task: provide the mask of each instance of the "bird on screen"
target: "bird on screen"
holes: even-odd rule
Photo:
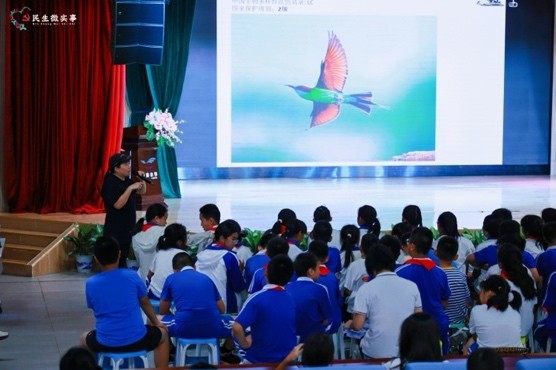
[[[296,86],[288,85],[302,98],[313,102],[313,110],[311,113],[311,123],[310,128],[330,122],[337,118],[340,112],[340,108],[341,104],[349,104],[363,112],[369,115],[371,112],[371,105],[377,105],[371,100],[372,96],[371,92],[355,94],[344,94],[343,91],[348,73],[347,58],[343,47],[336,35],[330,31],[329,36],[328,45],[324,61],[321,62],[320,75],[316,86],[312,88],[301,85]]]

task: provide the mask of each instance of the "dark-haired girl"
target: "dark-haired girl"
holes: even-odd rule
[[[475,349],[479,347],[523,347],[521,340],[521,318],[519,312],[522,303],[520,294],[516,291],[511,291],[510,286],[506,280],[498,275],[492,275],[482,282],[480,286],[480,305],[476,305],[472,310],[470,315],[469,328],[471,337],[464,347],[464,353],[470,353]]]

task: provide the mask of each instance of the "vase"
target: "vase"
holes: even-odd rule
[[[76,263],[77,271],[81,273],[90,273],[92,269],[93,261],[93,256],[91,255],[76,255]]]

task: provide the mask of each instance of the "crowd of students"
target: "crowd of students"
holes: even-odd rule
[[[527,215],[518,223],[508,210],[500,209],[485,217],[482,230],[486,240],[477,246],[459,234],[456,216],[448,211],[439,215],[436,226],[440,236],[435,240],[432,230],[423,226],[420,208],[411,204],[402,211],[401,222],[393,227],[390,235],[384,235],[375,209],[368,204],[359,208],[353,225],[344,225],[339,231],[332,228],[330,211],[322,205],[315,209],[312,230],[289,209],[280,210],[275,224],[262,235],[257,250],[251,250],[241,243],[242,229],[236,220],[221,221],[218,207],[212,203],[201,207],[198,213],[204,233],[188,234],[185,226],[176,223],[166,226],[167,210],[161,205],[151,205],[136,227],[131,245],[139,261],[139,274],[118,268],[119,246],[113,238],[103,237],[95,244],[95,257],[103,272],[88,279],[86,289],[87,303],[96,316],[96,329],[83,335],[82,344],[95,352],[107,350],[114,352],[142,349],[155,350],[155,366],[167,366],[170,337],[223,338],[222,351],[233,351],[236,345],[245,351],[241,360],[246,363],[279,363],[297,357],[302,349],[297,343],[306,343],[314,334],[335,335],[338,331],[353,330],[361,334],[360,349],[366,358],[393,358],[384,366],[397,369],[409,361],[438,361],[453,348],[449,337],[452,329],[469,326],[469,339],[460,350],[467,355],[484,348],[533,346],[525,340],[532,331],[541,348],[556,331],[556,209],[546,209],[539,215]],[[160,315],[155,315],[149,299],[159,300]],[[141,308],[149,320],[147,327],[139,321]]]

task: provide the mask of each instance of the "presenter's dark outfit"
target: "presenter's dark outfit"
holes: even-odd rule
[[[101,195],[103,199],[106,212],[104,227],[104,235],[114,237],[120,245],[121,254],[119,262],[119,267],[126,267],[126,261],[131,243],[132,237],[132,231],[136,222],[135,195],[136,191],[134,189],[131,193],[128,200],[121,209],[116,209],[114,205],[118,199],[132,183],[131,179],[127,177],[122,180],[112,173],[107,173],[104,178],[103,184],[101,190]]]

